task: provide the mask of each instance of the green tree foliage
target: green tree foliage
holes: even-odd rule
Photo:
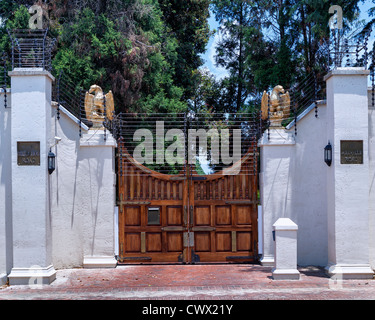
[[[203,68],[198,70],[194,76],[196,80],[196,85],[194,89],[194,95],[190,102],[190,108],[193,112],[198,113],[204,113],[210,110],[214,112],[216,111],[220,111],[221,109],[220,105],[218,105],[221,92],[220,81],[216,80],[215,76],[211,74],[209,70]]]
[[[159,0],[160,6],[163,13],[163,18],[167,27],[168,33],[173,35],[177,41],[177,59],[172,63],[176,71],[175,83],[184,89],[184,99],[190,99],[195,95],[194,89],[199,81],[197,71],[203,64],[200,54],[204,53],[209,39],[210,33],[208,22],[209,14],[209,8],[210,0]]]
[[[2,20],[2,24],[0,26],[0,52],[5,52],[10,53],[10,41],[9,36],[7,30],[18,29],[23,29],[28,27],[29,18],[30,16],[26,7],[22,6],[17,9],[15,5],[12,1],[5,1],[4,3],[0,2],[0,16]],[[6,9],[9,8],[9,10]]]
[[[235,112],[248,109],[256,104],[264,90],[269,90],[276,85],[280,84],[289,89],[307,75],[315,71],[322,72],[326,69],[326,57],[319,54],[319,47],[329,36],[328,21],[330,17],[328,10],[332,3],[326,0],[174,0],[37,0],[37,4],[42,5],[49,20],[50,31],[60,40],[53,63],[56,75],[62,70],[78,85],[86,90],[94,83],[114,92],[117,111],[134,112],[177,112],[185,110],[189,107],[195,110],[206,108],[219,112]],[[34,4],[34,0],[1,0],[0,5],[1,29],[0,50],[9,51],[9,41],[5,29],[27,28],[29,15],[26,9]],[[221,40],[217,48],[216,64],[229,70],[229,77],[219,80],[199,69],[203,63],[200,55],[205,51],[210,33],[208,23],[209,7],[220,24]],[[338,0],[334,3],[343,7],[345,20],[344,24],[345,30],[349,30],[351,23],[358,18],[360,0]]]
[[[156,0],[58,0],[44,1],[38,0],[37,4],[43,6],[45,14],[49,17],[48,26],[52,34],[58,38],[58,46],[53,63],[54,71],[56,75],[62,71],[78,86],[86,90],[94,83],[99,85],[107,91],[112,90],[115,96],[117,112],[179,112],[187,109],[196,81],[197,70],[203,63],[199,56],[204,51],[208,40],[209,30],[207,21],[209,0],[176,1]],[[26,10],[35,2],[23,0],[3,0],[0,4],[0,15],[2,22],[1,50],[9,51],[9,40],[4,29],[27,28],[30,15]]]
[[[332,3],[324,0],[264,0],[260,1],[244,0],[212,0],[213,10],[217,19],[220,23],[222,39],[217,48],[216,63],[228,69],[230,76],[222,81],[221,85],[223,94],[221,98],[224,111],[238,111],[249,108],[259,99],[264,90],[268,90],[279,84],[289,89],[303,78],[313,72],[324,72],[327,68],[326,56],[319,55],[319,48],[330,36],[328,22],[330,18],[329,9]],[[351,28],[352,23],[358,19],[359,11],[358,3],[362,0],[339,0],[334,3],[343,7],[344,17],[344,33]]]
[[[221,26],[222,40],[218,43],[216,61],[217,65],[228,69],[230,76],[222,82],[222,90],[226,94],[221,100],[223,111],[228,112],[234,112],[241,109],[251,93],[249,85],[252,81],[252,74],[248,72],[248,67],[246,64],[246,56],[249,43],[247,41],[253,31],[260,28],[257,19],[257,14],[252,1],[237,0],[233,1],[223,0],[212,0],[213,11]]]
[[[176,40],[166,34],[161,12],[157,2],[152,0],[133,0],[128,1],[110,1],[97,3],[81,8],[76,8],[75,13],[71,21],[64,24],[61,33],[61,47],[54,61],[57,70],[69,68],[68,72],[76,82],[83,76],[84,81],[83,85],[86,89],[93,83],[97,83],[108,90],[112,89],[116,99],[117,110],[128,112],[171,112],[185,109],[187,105],[182,99],[183,90],[174,85],[175,71],[170,62],[176,54]],[[67,10],[67,15],[72,10]]]

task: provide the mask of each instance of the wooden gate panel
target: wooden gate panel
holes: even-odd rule
[[[120,263],[159,263],[163,262],[174,263],[182,262],[181,259],[184,249],[183,242],[183,233],[187,228],[183,226],[183,207],[174,205],[154,205],[152,201],[149,205],[135,206],[126,206],[120,216]]]
[[[235,175],[221,173],[208,176],[200,176],[190,175],[189,171],[177,176],[161,174],[150,170],[137,163],[120,144],[119,148],[121,156],[118,163],[119,171],[118,180],[119,192],[118,196],[119,214],[119,238],[120,246],[119,263],[163,263],[252,262],[257,259],[257,175],[249,172],[254,172],[254,160],[249,154],[242,159],[241,171]]]
[[[191,192],[194,196],[189,201],[190,208],[194,211],[191,230],[194,234],[194,245],[192,249],[199,262],[252,262],[257,260],[257,243],[258,239],[257,220],[257,176],[253,173],[256,167],[249,152],[242,160],[241,166],[241,170],[234,175],[220,173],[209,176],[201,176],[195,182],[193,177],[191,185]]]
[[[184,252],[184,233],[187,229],[187,210],[183,210],[188,197],[184,196],[186,189],[186,179],[172,180],[177,177],[159,174],[148,169],[139,164],[129,155],[124,147],[120,144],[119,149],[121,153],[118,159],[118,181],[119,191],[118,195],[119,215],[119,240],[120,248],[119,263],[178,263],[188,256]]]
[[[256,260],[256,245],[254,231],[257,232],[253,226],[257,221],[252,222],[253,217],[251,212],[254,210],[252,206],[219,204],[220,205],[212,204],[209,206],[196,204],[194,210],[194,224],[191,229],[194,234],[194,253],[199,256],[199,262],[252,262]]]

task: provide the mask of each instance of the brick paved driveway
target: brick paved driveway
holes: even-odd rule
[[[325,300],[348,299],[364,300],[375,299],[375,280],[356,280],[334,281],[326,277],[323,270],[315,268],[307,268],[301,269],[301,281],[274,281],[271,277],[271,268],[254,265],[238,264],[240,265],[166,265],[152,266],[148,265],[136,266],[120,266],[115,269],[103,269],[99,270],[79,269],[61,270],[57,272],[57,279],[50,285],[37,287],[21,286],[0,287],[0,300],[33,300],[37,299],[46,300],[100,300],[104,299],[113,300],[125,299],[146,300],[266,300]]]

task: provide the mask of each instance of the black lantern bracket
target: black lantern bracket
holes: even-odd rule
[[[324,152],[324,160],[326,164],[330,167],[332,164],[332,146],[330,142],[329,142],[327,146],[325,147]]]
[[[48,170],[49,174],[51,174],[55,171],[56,167],[56,157],[55,153],[52,152],[52,148],[56,146],[62,139],[59,137],[55,137],[55,143],[54,145],[50,147],[50,150],[48,156]]]
[[[52,174],[55,170],[55,166],[56,168],[55,163],[56,157],[54,153],[53,154],[52,149],[50,149],[48,156],[48,170],[49,174]]]

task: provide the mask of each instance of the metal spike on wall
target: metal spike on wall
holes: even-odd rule
[[[270,105],[271,97],[269,93],[268,94],[268,116],[267,120],[268,134],[268,141],[270,141],[270,124],[271,126],[270,115],[271,111],[270,110]]]
[[[8,80],[7,69],[7,56],[4,52],[1,57],[2,62],[3,74],[3,78],[1,82],[1,87],[4,92],[4,107],[7,108],[7,84]]]
[[[103,122],[104,130],[104,141],[108,140],[107,139],[107,133],[106,129],[108,124],[107,112],[106,101],[106,97],[107,96],[103,95],[103,99],[104,113],[104,124]]]
[[[80,106],[79,121],[79,136],[82,137],[82,119],[83,105],[83,101],[84,97],[82,97],[83,93],[81,90],[79,105]]]
[[[57,120],[60,120],[60,105],[61,103],[60,90],[61,76],[62,78],[63,71],[61,71],[58,78],[57,85],[57,104],[58,102],[57,109]]]
[[[317,75],[315,71],[314,74],[314,93],[315,109],[315,117],[318,118],[318,106],[317,102],[318,98],[318,84]]]
[[[294,123],[295,131],[295,135],[296,137],[298,133],[297,128],[297,122],[298,118],[297,113],[298,115],[296,108],[294,108]]]
[[[206,132],[210,130],[222,130],[223,127],[229,130],[240,130],[241,134],[241,156],[253,150],[256,155],[257,142],[260,137],[259,122],[259,113],[231,114],[209,114],[187,113],[176,114],[172,113],[154,114],[140,114],[120,113],[115,116],[109,129],[112,133],[116,132],[116,140],[120,143],[122,140],[122,146],[129,154],[133,154],[138,142],[134,140],[134,133],[139,129],[145,129],[149,131],[153,137],[160,133],[166,135],[171,129],[180,131],[184,135],[185,146],[183,154],[185,160],[181,163],[177,163],[175,168],[179,174],[186,173],[189,168],[193,169],[196,165],[188,162],[190,154],[189,145],[189,134],[191,129],[193,135],[201,129]],[[221,156],[216,158],[214,154],[208,154],[210,163],[221,167],[225,164],[220,162]],[[156,167],[159,173],[169,173],[170,167],[165,165],[161,165]],[[156,139],[153,143],[152,149],[159,147],[155,145]],[[163,121],[162,128],[158,123]],[[192,175],[197,175],[194,169]],[[257,164],[253,164],[255,169]],[[228,143],[232,144],[233,140]]]

